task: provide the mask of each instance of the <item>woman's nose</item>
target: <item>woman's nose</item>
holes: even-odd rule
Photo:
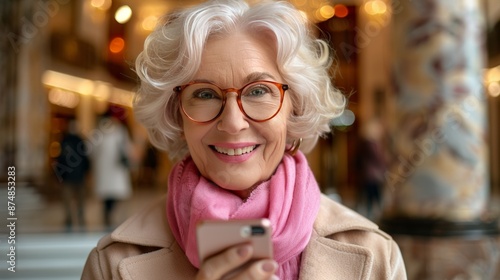
[[[217,130],[224,131],[230,134],[235,134],[249,127],[249,123],[243,113],[240,109],[238,105],[236,95],[230,94],[227,97],[224,109],[219,118],[217,125]]]

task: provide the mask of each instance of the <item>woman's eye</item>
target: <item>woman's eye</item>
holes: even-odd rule
[[[269,88],[265,86],[261,85],[262,86],[257,86],[253,87],[246,91],[245,95],[248,96],[255,96],[255,97],[264,95],[270,92]]]
[[[220,97],[216,94],[218,93],[213,90],[209,89],[200,89],[196,91],[193,94],[194,97],[200,99],[212,99]]]

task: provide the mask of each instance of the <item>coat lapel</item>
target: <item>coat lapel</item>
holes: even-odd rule
[[[125,258],[119,264],[119,272],[122,278],[128,280],[151,279],[192,279],[196,276],[197,269],[193,267],[176,241],[168,225],[165,212],[166,210],[165,197],[162,197],[157,203],[153,203],[152,207],[135,215],[122,224],[111,234],[111,238],[115,241],[144,246],[158,249],[151,252]]]
[[[149,279],[153,280],[176,279],[194,279],[198,270],[193,267],[179,246],[174,242],[170,248],[165,248],[149,253],[127,258],[121,261],[119,267],[119,271],[124,280],[136,280]]]
[[[373,262],[373,256],[370,251],[362,247],[354,245],[342,243],[328,238],[317,236],[313,237],[303,253],[299,280],[304,280],[313,279],[343,280],[347,279],[360,280],[369,279]]]
[[[378,226],[355,212],[340,204],[334,202],[324,196],[322,196],[319,212],[314,224],[314,229],[309,243],[302,255],[302,260],[299,280],[320,279],[337,280],[351,279],[360,280],[369,279],[371,273],[374,260],[373,252],[364,247],[335,240],[334,234],[353,230],[376,231]]]

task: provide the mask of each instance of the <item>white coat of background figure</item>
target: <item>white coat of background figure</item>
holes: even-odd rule
[[[112,224],[112,213],[117,202],[127,199],[131,196],[132,192],[130,173],[129,167],[121,163],[121,154],[126,155],[130,159],[129,154],[131,142],[126,128],[113,113],[106,113],[99,123],[93,139],[95,145],[92,151],[94,162],[93,166],[94,168],[95,192],[98,198],[103,201],[103,220],[108,229]]]

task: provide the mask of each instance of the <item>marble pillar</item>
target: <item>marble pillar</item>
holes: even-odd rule
[[[398,9],[393,11],[392,36],[393,65],[392,72],[394,91],[393,107],[395,112],[391,120],[390,146],[392,162],[386,174],[385,207],[381,224],[383,229],[390,233],[400,246],[405,262],[408,279],[440,280],[445,279],[500,279],[500,238],[497,220],[489,215],[488,207],[490,186],[488,158],[486,96],[483,86],[484,44],[484,20],[479,0],[392,0]]]
[[[386,206],[384,216],[388,218],[401,217],[405,219],[442,220],[454,222],[466,222],[478,220],[485,214],[489,197],[488,151],[487,138],[486,99],[482,83],[482,74],[484,58],[483,18],[479,0],[417,0],[394,0],[396,9],[393,13],[393,33],[392,37],[394,101],[395,114],[391,124],[391,146],[392,161],[386,175]]]

